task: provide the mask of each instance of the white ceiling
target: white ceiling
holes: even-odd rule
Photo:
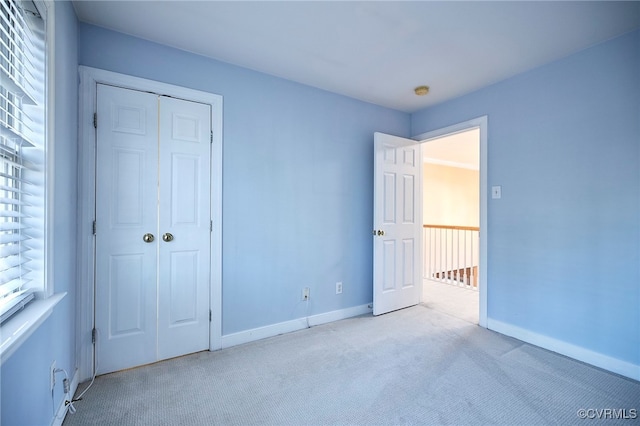
[[[474,170],[479,170],[479,148],[480,132],[478,128],[477,128],[449,135],[423,143],[421,147],[422,149],[423,162],[427,163]]]
[[[587,1],[583,2],[507,2],[369,1],[361,2],[327,1],[314,2],[306,1],[110,1],[76,0],[73,4],[80,20],[259,71],[401,111],[412,112],[470,92],[640,27],[640,2]],[[425,84],[431,87],[430,95],[418,98],[413,92],[414,87]]]

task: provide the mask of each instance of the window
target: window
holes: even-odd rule
[[[38,7],[32,1],[0,0],[0,232],[0,323],[22,308],[40,292],[45,290],[44,256],[45,218],[45,148],[46,144],[45,87],[46,76],[45,69],[45,23]]]

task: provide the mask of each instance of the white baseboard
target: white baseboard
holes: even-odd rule
[[[68,399],[72,399],[76,391],[79,384],[79,377],[78,370],[76,369],[70,383],[70,390],[69,394],[65,394],[63,399],[62,399],[55,416],[52,421],[51,426],[61,426],[64,420],[67,413],[67,406],[65,403]]]
[[[635,380],[640,381],[640,366],[615,358],[581,347],[556,339],[533,332],[516,326],[499,321],[493,320],[489,318],[487,323],[489,329],[540,347],[569,357],[606,370]]]
[[[226,348],[258,340],[307,328],[307,326],[314,326],[344,319],[373,312],[369,304],[329,312],[308,317],[308,322],[306,317],[239,332],[222,336],[222,348]]]

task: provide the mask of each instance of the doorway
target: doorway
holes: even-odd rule
[[[488,150],[487,127],[488,121],[486,115],[474,119],[443,128],[418,135],[412,138],[421,142],[423,148],[427,143],[444,137],[475,130],[478,136],[478,178],[479,196],[478,211],[479,229],[483,232],[478,232],[477,263],[472,262],[461,267],[447,266],[433,269],[441,274],[438,278],[450,280],[453,284],[468,284],[473,285],[474,279],[477,280],[477,296],[466,293],[467,299],[463,303],[475,305],[477,299],[477,323],[483,327],[487,328],[487,296],[490,286],[487,277],[487,256],[488,236],[486,231],[487,227],[487,202],[488,198],[487,167],[487,154]],[[424,281],[423,285],[424,291],[428,291],[431,283]],[[458,290],[456,287],[439,288],[446,292],[450,290]],[[455,297],[450,304],[450,308],[455,309]],[[474,273],[474,268],[477,264],[477,272]],[[460,160],[453,160],[454,164]]]
[[[423,175],[423,282],[422,303],[428,307],[478,325],[479,308],[478,277],[479,252],[479,144],[480,134],[479,127],[429,140],[422,145]]]

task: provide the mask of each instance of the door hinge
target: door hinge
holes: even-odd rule
[[[211,130],[210,135],[210,142],[212,145],[213,141],[213,133]]]
[[[210,232],[214,231],[213,230],[213,223],[211,219],[210,224]]]
[[[212,312],[210,309],[209,314],[209,320],[211,323],[212,319]]]
[[[98,129],[97,128],[97,113],[94,113],[93,118],[93,122],[94,128]]]
[[[91,340],[92,338],[92,344],[95,344],[96,340],[97,332],[96,328],[93,328],[92,331],[92,335]]]
[[[92,224],[92,234],[95,235],[96,235],[97,231],[97,224],[95,220],[94,220]]]

